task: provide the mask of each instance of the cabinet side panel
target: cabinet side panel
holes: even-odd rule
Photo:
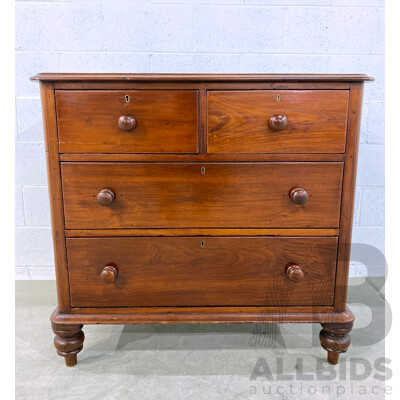
[[[42,107],[47,168],[52,227],[56,278],[57,284],[58,308],[60,312],[68,312],[70,308],[69,279],[68,275],[65,244],[63,203],[61,181],[58,145],[56,109],[53,83],[41,83],[40,87]]]
[[[351,242],[353,219],[353,212],[355,191],[357,170],[357,163],[359,139],[362,104],[363,92],[363,83],[350,83],[350,91],[348,117],[345,165],[344,170],[341,208],[340,227],[340,232],[338,252],[338,258],[335,295],[335,311],[346,311],[346,306],[348,279],[351,248]]]

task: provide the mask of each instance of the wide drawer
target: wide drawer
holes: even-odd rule
[[[348,90],[285,90],[281,91],[273,90],[263,90],[261,91],[209,91],[208,96],[208,152],[212,154],[229,153],[345,153],[345,148],[348,101]]]
[[[282,228],[337,228],[339,224],[343,163],[339,162],[321,163],[192,163],[188,164],[176,163],[61,163],[66,229],[150,228]],[[308,194],[308,200],[303,204],[297,204],[297,194]]]
[[[155,90],[103,91],[57,90],[56,95],[59,147],[60,153],[198,153],[198,139],[197,122],[198,118],[197,91]]]
[[[336,265],[337,237],[312,237],[304,238],[282,237],[278,238],[268,237],[229,238],[223,237],[162,237],[156,238],[140,237],[136,238],[70,238],[66,239],[71,299],[71,307],[175,306],[287,306],[332,305],[334,297],[334,285]],[[102,273],[106,266],[116,268],[107,274]],[[108,283],[103,282],[104,274]]]

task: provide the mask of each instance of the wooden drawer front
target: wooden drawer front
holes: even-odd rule
[[[82,91],[56,90],[56,97],[59,144],[59,152],[65,153],[198,153],[197,113],[197,91],[158,91],[154,90],[104,91]],[[136,126],[129,131],[125,131],[118,126],[120,116],[134,117]],[[129,122],[125,122],[125,129],[130,129]],[[128,103],[125,96],[129,96]]]
[[[62,175],[66,229],[150,228],[205,228],[209,227],[242,228],[246,227],[257,228],[337,228],[339,223],[343,162],[325,163],[193,163],[189,164],[167,163],[62,163]],[[310,197],[304,205],[295,204],[289,196],[292,190],[297,187],[305,189]],[[109,206],[100,206],[97,201],[97,195],[104,189],[111,190],[116,196]]]
[[[345,153],[345,144],[348,102],[348,90],[324,90],[288,91],[266,90],[264,91],[209,91],[208,96],[208,152],[212,154],[229,153]],[[270,125],[270,118],[276,115],[280,115],[286,117],[287,126],[281,130],[273,129]],[[283,123],[275,127],[281,129]]]
[[[195,237],[164,237],[156,238],[140,237],[136,238],[71,238],[66,240],[72,307],[175,306],[249,305],[258,306],[281,306],[332,305],[334,296],[334,284],[336,265],[337,237],[282,238],[262,237],[255,238]],[[105,284],[99,276],[106,265],[113,265],[118,271],[113,282]],[[291,265],[298,265],[304,277],[298,281],[292,281],[285,270]]]

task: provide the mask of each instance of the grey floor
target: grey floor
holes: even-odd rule
[[[318,336],[320,326],[316,324],[248,325],[190,325],[84,326],[85,338],[84,348],[78,356],[78,365],[72,368],[65,368],[63,359],[56,355],[49,318],[56,301],[54,281],[16,281],[16,398],[33,400],[74,399],[161,399],[165,400],[198,399],[383,399],[385,382],[376,378],[374,366],[384,354],[385,319],[384,312],[384,295],[382,279],[368,280],[358,278],[350,280],[348,303],[357,319],[351,335],[352,344],[348,352],[341,356],[341,363],[333,368],[325,363],[326,352],[320,347]]]

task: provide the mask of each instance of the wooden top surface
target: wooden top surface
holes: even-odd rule
[[[31,80],[46,81],[199,81],[218,82],[222,81],[227,82],[232,81],[255,82],[284,81],[317,81],[321,82],[332,81],[348,82],[365,81],[373,81],[373,78],[363,74],[149,74],[97,73],[40,73],[30,78]]]

